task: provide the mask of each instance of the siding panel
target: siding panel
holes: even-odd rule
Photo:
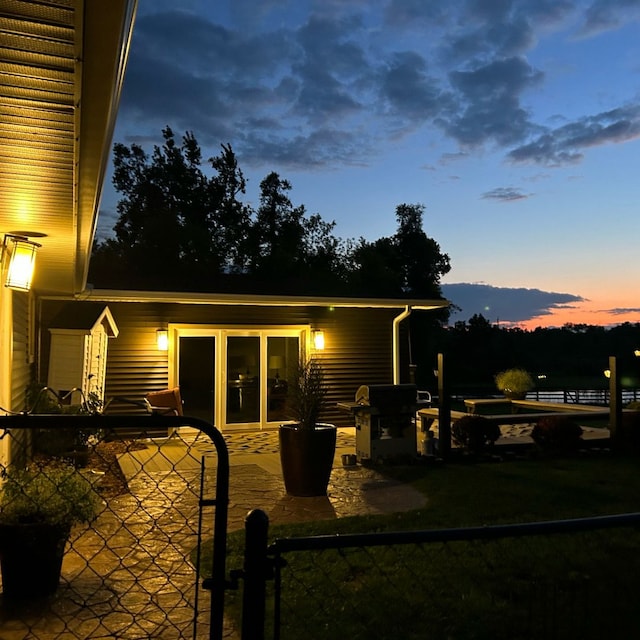
[[[335,404],[340,401],[352,401],[359,386],[363,384],[390,384],[393,378],[392,359],[392,319],[399,313],[399,309],[383,309],[292,307],[257,307],[245,306],[108,302],[109,307],[119,330],[119,337],[109,340],[105,393],[107,399],[119,396],[140,402],[146,393],[168,387],[168,353],[156,350],[156,330],[170,323],[217,325],[228,327],[270,325],[277,326],[310,324],[325,331],[325,350],[317,355],[324,366],[329,387],[328,407],[322,419],[343,426],[353,425],[353,417],[337,409]],[[45,367],[48,360],[47,322],[60,310],[61,302],[44,301],[42,316],[43,320],[41,364]],[[132,406],[114,401],[110,406],[111,411],[131,411]]]

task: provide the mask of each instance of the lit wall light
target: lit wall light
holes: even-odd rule
[[[315,350],[324,350],[325,346],[324,332],[321,330],[314,330],[312,333],[313,344]]]
[[[634,354],[636,357],[640,357],[640,349],[636,349],[634,352]]]
[[[603,373],[606,378],[610,378],[611,376],[611,370],[609,369],[605,369]]]
[[[168,351],[168,330],[164,329],[159,329],[156,331],[157,345],[158,350],[163,351]]]
[[[5,280],[5,286],[16,290],[25,291],[30,291],[35,268],[36,252],[41,245],[31,241],[26,237],[9,235],[4,236],[2,255],[2,261],[9,260],[6,279]]]

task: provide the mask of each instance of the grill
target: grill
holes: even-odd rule
[[[417,387],[413,384],[399,384],[397,385],[364,385],[359,387],[355,396],[355,405],[350,406],[355,415],[356,435],[356,453],[358,461],[370,460],[375,462],[417,456],[415,418],[418,401]]]

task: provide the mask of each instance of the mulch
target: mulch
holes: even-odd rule
[[[90,452],[86,466],[87,469],[104,474],[96,488],[102,496],[106,499],[129,493],[127,481],[118,464],[118,456],[133,450],[147,449],[146,444],[136,441],[114,441],[112,442],[101,442],[94,446]]]

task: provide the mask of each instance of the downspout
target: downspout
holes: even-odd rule
[[[405,310],[395,317],[393,321],[393,384],[395,385],[400,384],[400,351],[399,347],[400,341],[400,322],[410,316],[411,312],[411,306],[406,306]]]

